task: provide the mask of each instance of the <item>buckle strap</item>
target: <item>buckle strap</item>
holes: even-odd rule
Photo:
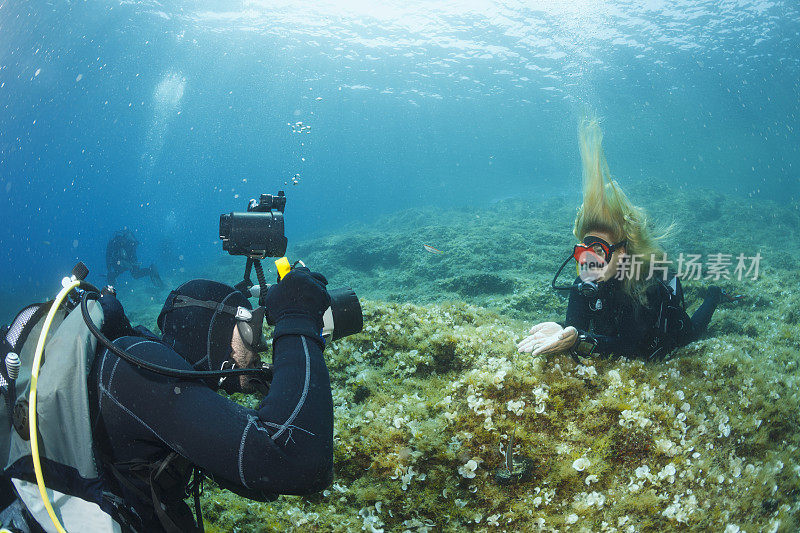
[[[239,307],[230,306],[211,300],[199,300],[186,296],[176,294],[172,301],[172,308],[191,307],[201,307],[217,311],[221,311],[234,316],[238,315]]]
[[[193,523],[189,524],[191,517],[191,513],[182,528],[167,512],[168,507],[164,503],[156,488],[158,477],[166,472],[172,461],[181,456],[173,451],[164,459],[158,462],[132,461],[126,463],[133,474],[147,482],[150,488],[149,495],[134,485],[109,461],[108,465],[118,482],[130,491],[143,502],[151,501],[157,517],[162,526],[167,533],[204,532],[199,504],[199,490],[195,489],[195,497],[196,513],[198,517],[197,524]]]

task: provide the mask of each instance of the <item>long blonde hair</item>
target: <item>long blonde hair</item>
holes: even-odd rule
[[[583,204],[578,208],[573,231],[575,237],[580,241],[591,231],[601,231],[611,234],[615,243],[627,239],[626,253],[641,260],[641,270],[639,276],[626,275],[622,282],[622,290],[641,303],[646,304],[645,291],[652,258],[661,259],[664,252],[658,242],[669,232],[669,227],[661,236],[655,236],[649,227],[649,220],[644,210],[633,205],[616,181],[612,179],[602,146],[602,133],[597,118],[584,118],[579,125],[579,142],[582,161],[583,195]]]

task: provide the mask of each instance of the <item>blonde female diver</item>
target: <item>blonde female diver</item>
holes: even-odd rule
[[[579,207],[572,232],[579,242],[557,272],[552,284],[554,289],[570,291],[565,323],[544,322],[533,325],[527,337],[517,344],[519,352],[531,352],[535,355],[570,352],[574,355],[616,355],[661,360],[673,349],[693,341],[705,331],[717,306],[723,298],[738,299],[729,297],[717,286],[710,287],[703,303],[690,318],[686,312],[680,280],[674,275],[650,276],[652,260],[662,260],[664,252],[649,226],[645,212],[632,204],[617,182],[611,178],[602,146],[602,132],[596,119],[584,119],[579,127],[579,140],[583,171],[583,204]],[[571,285],[558,286],[556,280],[563,269],[574,258],[577,264],[578,276]],[[630,257],[635,257],[639,268],[631,269]]]

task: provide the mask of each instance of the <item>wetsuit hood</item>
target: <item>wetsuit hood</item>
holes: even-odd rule
[[[231,286],[215,281],[196,279],[185,283],[170,293],[162,309],[157,322],[162,332],[162,340],[176,351],[197,370],[218,370],[231,354],[231,336],[236,323],[236,317],[225,309],[241,307],[252,309],[251,304],[241,292]],[[181,301],[181,297],[219,304],[218,308],[191,305],[187,306],[175,306],[176,301]]]

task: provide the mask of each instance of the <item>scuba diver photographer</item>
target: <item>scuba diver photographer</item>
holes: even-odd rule
[[[98,291],[83,280],[88,270],[66,278],[54,304],[38,306],[33,313],[22,312],[2,337],[12,349],[0,374],[20,395],[4,390],[7,401],[17,395],[9,425],[11,454],[3,472],[20,497],[17,516],[0,513],[0,526],[11,524],[24,531],[18,515],[26,516],[30,531],[74,531],[191,532],[204,530],[198,500],[203,476],[213,479],[219,486],[255,501],[269,501],[281,494],[303,495],[321,491],[333,481],[333,410],[330,380],[322,353],[326,342],[362,330],[362,317],[357,298],[349,289],[328,292],[326,279],[298,262],[292,269],[285,258],[278,262],[279,282],[267,287],[259,258],[283,256],[286,246],[283,228],[281,193],[238,213],[220,216],[220,233],[225,251],[248,257],[245,278],[237,287],[202,279],[188,281],[170,293],[157,319],[161,338],[141,326],[132,327],[112,290]],[[70,398],[85,397],[86,431],[79,431],[70,424],[82,425],[80,414],[50,414],[44,390],[37,408],[36,387],[40,350],[31,358],[36,333],[48,334],[49,322],[64,298],[68,301],[62,320],[47,345],[47,359],[39,385],[49,391],[45,379],[65,379],[64,374],[89,377],[61,385],[59,393]],[[248,409],[217,393],[221,388],[227,392],[267,392],[256,409]],[[262,332],[264,318],[272,325],[272,365],[263,365],[257,355],[267,349]],[[63,336],[71,346],[95,343],[91,352],[77,350],[74,364],[57,349]],[[75,368],[55,378],[49,368],[62,362]],[[254,265],[260,285],[249,283],[249,271]],[[22,360],[15,376],[7,360]],[[195,517],[183,499],[194,497]],[[254,310],[247,297],[258,296],[260,306]],[[23,416],[28,406],[40,419]],[[49,308],[47,320],[40,319]]]

